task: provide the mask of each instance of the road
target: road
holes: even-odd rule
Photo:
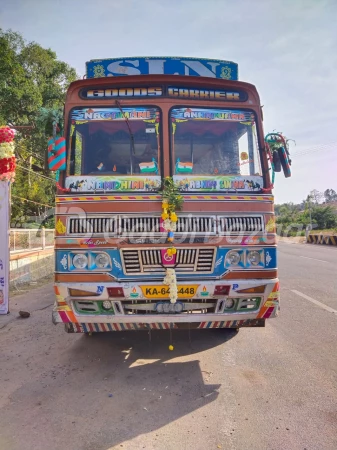
[[[54,299],[50,284],[12,299],[12,315],[0,319],[0,450],[107,450],[114,449],[203,450],[207,449],[264,450],[335,450],[337,446],[337,249],[330,247],[280,243],[279,260],[282,298],[281,315],[276,319],[269,320],[265,328],[243,329],[236,333],[230,330],[175,331],[173,335],[174,351],[167,350],[170,340],[169,332],[152,332],[151,342],[146,332],[101,334],[90,337],[64,334],[63,327],[51,325],[51,305]],[[17,318],[17,310],[28,307],[32,313],[29,319]]]

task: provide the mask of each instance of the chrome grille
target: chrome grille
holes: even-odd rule
[[[122,254],[126,273],[139,273],[141,270],[139,258],[139,254],[138,250],[122,250]]]
[[[178,219],[176,233],[200,233],[215,234],[216,230],[216,224],[215,217],[199,216],[189,216],[179,216]]]
[[[142,250],[140,251],[142,264],[142,271],[145,272],[163,272],[164,270],[162,266],[161,265],[161,254],[160,250],[156,249],[151,249],[153,250]]]
[[[263,220],[262,216],[229,216],[227,217],[220,217],[219,220],[220,233],[229,232],[256,232],[263,231]]]
[[[199,252],[197,263],[197,272],[203,272],[207,271],[208,273],[211,269],[213,264],[214,253],[214,249],[200,249]]]
[[[132,217],[125,216],[120,218],[120,223],[119,228],[121,234],[155,233],[160,233],[160,217],[142,217],[136,216]],[[194,216],[179,216],[178,219],[176,233],[199,233],[216,234],[216,224],[215,217],[199,216]]]
[[[121,249],[121,255],[125,272],[126,274],[147,273],[164,273],[166,268],[162,266],[161,259],[161,249],[135,249],[137,250]],[[213,269],[215,253],[215,248],[177,248],[176,265],[175,269],[177,273],[211,273]]]
[[[126,215],[120,216],[116,216],[110,217],[88,217],[84,218],[72,217],[68,218],[68,233],[80,235],[87,234],[94,234],[141,235],[152,235],[161,236],[160,225],[160,216],[150,216],[146,217]],[[237,233],[264,232],[264,223],[263,216],[238,216],[234,215],[222,216],[194,216],[192,215],[178,216],[176,234],[212,235],[228,233]]]
[[[115,218],[111,217],[88,217],[84,218],[69,218],[69,234],[102,234],[106,233],[113,234],[115,231]]]
[[[160,232],[160,217],[120,217],[120,233],[125,234],[150,233]]]

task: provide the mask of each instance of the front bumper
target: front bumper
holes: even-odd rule
[[[169,303],[169,298],[164,294],[157,298],[148,298],[148,289],[153,283],[88,283],[59,283],[55,284],[56,299],[53,312],[53,323],[66,323],[69,331],[79,332],[102,331],[119,331],[124,329],[161,328],[180,327],[184,324],[199,324],[198,328],[227,328],[243,326],[260,326],[265,319],[277,316],[279,309],[279,284],[278,279],[240,280],[227,281],[183,282],[178,282],[178,286],[182,288],[184,292],[193,292],[193,296],[185,293],[185,297],[177,300],[185,305],[198,304],[214,304],[213,308],[202,310],[198,309],[176,313],[160,313],[155,311],[139,314],[130,311],[126,306],[136,302],[153,305],[158,302]],[[218,308],[219,302],[227,298],[234,298],[238,300],[238,304],[242,304],[241,300],[256,298],[260,299],[256,308],[237,311],[228,311]],[[111,313],[102,313],[79,312],[76,306],[78,302],[88,302],[93,305],[108,300],[119,306]],[[123,288],[123,297],[110,297],[107,288]],[[265,286],[263,293],[240,293],[239,291],[256,288],[258,286]],[[89,295],[78,297],[69,295],[70,290],[87,291]],[[217,295],[220,286],[227,287],[227,295]],[[188,291],[188,286],[194,285],[194,291]]]

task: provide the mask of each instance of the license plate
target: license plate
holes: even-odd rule
[[[144,297],[149,298],[169,298],[170,291],[168,286],[162,285],[152,285],[148,286],[141,286]],[[193,297],[196,293],[199,285],[178,285],[178,298],[189,298]]]

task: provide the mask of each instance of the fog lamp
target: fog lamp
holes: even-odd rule
[[[235,303],[234,299],[228,298],[225,301],[225,309],[231,309],[233,308]]]
[[[102,307],[104,310],[108,310],[112,309],[112,303],[109,301],[107,300],[102,302]]]

